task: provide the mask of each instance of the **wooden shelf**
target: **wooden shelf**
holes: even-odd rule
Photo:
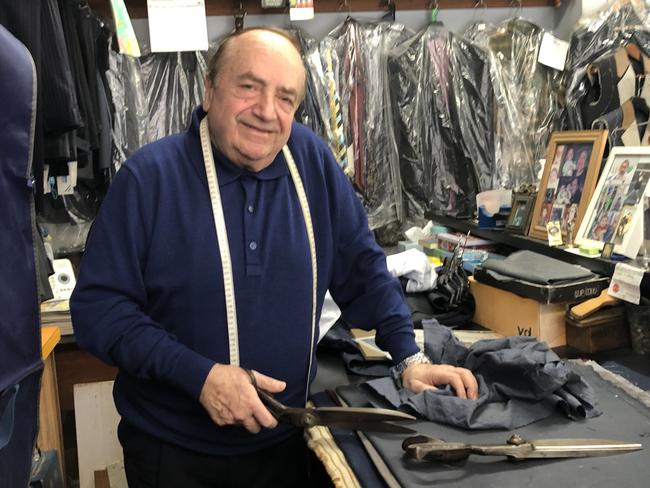
[[[550,247],[545,241],[525,236],[512,234],[506,231],[485,229],[479,228],[477,224],[471,221],[457,219],[434,213],[428,213],[426,217],[442,225],[464,233],[471,231],[471,234],[497,243],[506,245],[516,249],[527,250],[541,254],[560,260],[585,267],[595,273],[611,277],[618,262],[599,258],[592,258],[582,255],[572,253],[560,248]]]
[[[380,11],[385,10],[386,0],[348,0],[346,6],[342,0],[314,0],[314,9],[316,13],[344,11],[356,12],[369,11]],[[240,5],[240,1],[220,0],[206,0],[206,11],[208,16],[220,16],[233,15]],[[261,9],[260,0],[242,0],[241,5],[248,14],[280,14],[285,12],[287,8]],[[124,0],[131,18],[147,18],[147,0]],[[430,0],[395,0],[396,10],[429,10],[431,4]],[[474,0],[439,0],[439,9],[462,8],[473,9],[476,3]],[[105,16],[111,16],[110,0],[89,0],[89,4],[93,10]],[[561,0],[522,0],[522,7],[559,6]],[[488,8],[507,8],[512,7],[512,2],[508,0],[488,0]]]

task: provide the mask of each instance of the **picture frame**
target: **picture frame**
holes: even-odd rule
[[[566,237],[569,222],[574,230],[580,226],[596,186],[607,140],[607,131],[588,130],[590,131],[565,131],[552,133],[547,146],[546,161],[538,192],[539,196],[536,200],[528,233],[532,237],[547,240],[547,223],[554,220],[561,221],[562,236]]]
[[[643,196],[650,185],[650,146],[640,147],[615,147],[611,149],[606,163],[577,234],[576,241],[579,245],[586,245],[602,250],[608,242],[614,244],[614,252],[635,259],[643,239]]]
[[[513,196],[512,208],[506,224],[506,229],[514,234],[526,234],[529,226],[536,197],[536,193],[515,193]]]

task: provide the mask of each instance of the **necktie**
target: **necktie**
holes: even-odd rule
[[[334,75],[331,48],[326,49],[327,78],[329,97],[330,117],[333,137],[332,146],[335,157],[340,165],[344,170],[347,166],[347,147],[344,136],[342,114],[339,97],[336,89],[336,85]]]

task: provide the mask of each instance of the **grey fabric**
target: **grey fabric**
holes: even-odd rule
[[[503,260],[489,258],[481,266],[485,269],[492,271],[492,275],[498,279],[519,278],[530,282],[542,284],[551,284],[584,279],[594,276],[589,270],[580,266],[574,265],[529,251],[516,251]]]
[[[569,361],[572,371],[586,379],[593,387],[600,399],[600,404],[605,414],[593,419],[574,422],[559,415],[555,415],[515,431],[526,439],[563,438],[593,438],[616,439],[633,443],[641,443],[645,446],[643,450],[617,456],[575,459],[536,460],[517,462],[509,462],[501,457],[472,455],[465,463],[449,464],[416,461],[404,458],[401,446],[404,435],[366,432],[367,436],[402,486],[411,488],[424,487],[516,487],[541,488],[573,486],[583,488],[628,488],[646,486],[650,475],[650,451],[647,447],[647,440],[650,433],[650,410],[620,387],[602,378],[589,366]],[[449,441],[479,443],[503,443],[515,432],[497,431],[467,431],[437,423],[421,421],[408,425],[420,433]],[[336,390],[350,406],[367,406],[367,396],[357,387]]]
[[[595,396],[590,386],[552,351],[546,345],[532,338],[518,336],[500,339],[479,341],[469,348],[461,344],[446,327],[433,322],[424,324],[425,340],[425,350],[434,363],[447,364],[464,367],[472,371],[479,382],[479,396],[475,401],[458,398],[449,387],[415,394],[403,388],[397,389],[398,381],[393,370],[393,376],[370,381],[366,383],[395,407],[409,407],[426,419],[468,429],[515,429],[548,417],[558,408],[570,419],[592,418],[602,413],[596,408]]]

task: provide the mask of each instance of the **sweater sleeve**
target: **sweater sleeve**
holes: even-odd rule
[[[151,379],[167,383],[198,399],[205,380],[214,362],[188,348],[146,314],[147,294],[143,275],[147,260],[147,234],[151,225],[143,215],[153,216],[153,209],[146,206],[143,189],[126,164],[117,174],[92,227],[84,254],[76,287],[70,301],[70,305],[75,337],[78,344],[109,364],[116,365],[129,374],[144,379]]]
[[[405,301],[399,281],[388,272],[384,253],[375,240],[369,227],[365,211],[348,180],[331,156],[331,152],[327,150],[324,155],[326,171],[330,184],[335,187],[332,209],[333,236],[335,251],[330,291],[334,299],[341,308],[343,318],[352,326],[364,329],[376,329],[376,341],[378,346],[390,353],[395,363],[419,351],[415,337],[409,309]]]

